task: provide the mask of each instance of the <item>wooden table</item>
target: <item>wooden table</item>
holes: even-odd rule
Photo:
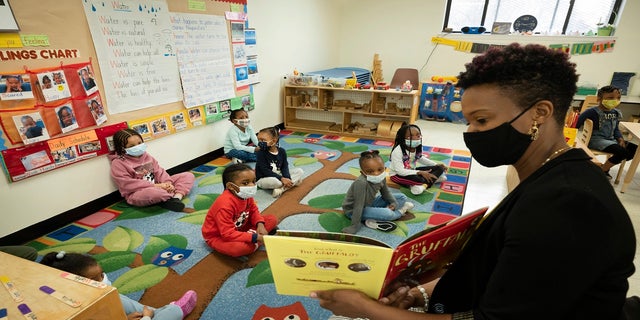
[[[4,285],[0,284],[0,309],[6,308],[8,319],[25,319],[17,307],[21,304],[26,304],[38,319],[86,319],[99,320],[126,319],[118,292],[114,287],[96,288],[60,277],[61,271],[41,264],[0,252],[0,277],[5,276],[11,281],[24,300],[16,303]],[[81,303],[79,307],[74,308],[43,292],[39,288],[45,285]]]
[[[624,179],[620,192],[624,193],[628,186],[633,179],[640,161],[640,148],[638,148],[635,153],[633,160],[632,160]],[[620,122],[621,128],[626,129],[633,137],[633,139],[637,144],[640,139],[640,123],[634,122]]]

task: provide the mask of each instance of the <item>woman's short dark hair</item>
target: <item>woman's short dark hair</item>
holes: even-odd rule
[[[554,120],[563,125],[567,111],[570,106],[577,89],[578,74],[576,72],[576,64],[569,61],[569,55],[560,50],[556,50],[537,44],[530,44],[523,46],[517,43],[513,43],[503,47],[492,47],[485,53],[474,58],[471,63],[465,65],[466,71],[461,72],[458,78],[457,86],[466,89],[476,85],[487,84],[495,85],[507,96],[523,109],[540,100],[547,100],[552,102],[554,106]]]

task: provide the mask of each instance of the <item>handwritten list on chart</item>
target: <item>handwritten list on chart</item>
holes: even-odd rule
[[[227,24],[223,16],[215,16],[211,15],[171,13],[171,25],[174,37],[178,62],[184,93],[184,104],[188,108],[235,97],[233,72]]]
[[[112,114],[131,111],[182,100],[182,95],[177,60],[174,50],[168,9],[165,1],[148,0],[144,1],[118,0],[120,1],[83,1],[85,11],[96,50],[109,110]]]

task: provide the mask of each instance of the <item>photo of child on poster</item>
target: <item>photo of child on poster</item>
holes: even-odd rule
[[[88,99],[87,98],[86,103],[96,123],[96,125],[100,125],[108,120],[104,111],[104,108],[101,102],[100,96],[96,96]]]
[[[29,144],[49,139],[49,135],[42,118],[39,112],[33,112],[26,114],[13,116],[14,123],[20,134],[21,138],[25,144]]]
[[[30,99],[34,98],[31,84],[29,76],[26,74],[5,74],[0,76],[0,100],[11,100]]]
[[[37,76],[45,101],[49,102],[61,99],[70,97],[71,93],[66,83],[62,69],[57,71],[53,72],[38,73]]]

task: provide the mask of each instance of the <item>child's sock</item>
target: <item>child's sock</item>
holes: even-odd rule
[[[190,314],[192,312],[196,305],[197,299],[197,295],[195,291],[191,290],[189,290],[178,300],[170,303],[176,305],[180,307],[183,313],[183,318]]]
[[[180,193],[175,193],[173,196],[173,198],[178,198],[176,199],[181,200],[183,199],[183,195]]]

